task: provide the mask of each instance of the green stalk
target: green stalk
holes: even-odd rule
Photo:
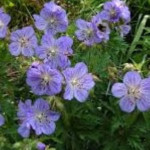
[[[133,41],[128,52],[127,59],[129,59],[132,54],[133,53],[135,49],[137,44],[141,37],[145,27],[147,21],[150,17],[150,15],[146,15],[142,18],[144,19],[142,20],[137,32]]]

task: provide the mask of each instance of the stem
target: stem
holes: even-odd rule
[[[150,17],[149,15],[145,15],[143,19],[144,20],[142,20],[137,32],[133,41],[128,52],[127,58],[128,60],[134,51],[136,47],[137,43],[140,39],[144,30],[145,26],[147,21]]]

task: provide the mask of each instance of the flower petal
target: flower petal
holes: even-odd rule
[[[65,92],[63,98],[64,96],[64,99],[68,100],[72,100],[73,98],[73,87],[70,85],[68,83],[65,89]]]
[[[87,99],[89,94],[87,90],[83,89],[75,88],[74,93],[75,98],[80,102],[83,102],[87,100],[85,99]]]
[[[52,111],[50,111],[49,116],[50,120],[53,121],[57,121],[60,117],[60,113]]]
[[[140,74],[138,72],[134,71],[129,71],[131,72],[127,72],[124,77],[123,82],[128,86],[135,86],[139,85],[142,79],[141,78]]]
[[[113,96],[116,96],[114,97],[120,98],[126,95],[127,93],[127,88],[124,83],[115,83],[112,87],[112,92]]]
[[[148,111],[146,110],[150,109],[150,97],[146,95],[142,95],[141,97],[142,98],[138,100],[137,103],[137,108],[141,111]]]
[[[75,69],[76,77],[80,78],[81,77],[87,73],[88,73],[88,69],[86,65],[82,62],[78,63],[77,63],[75,67]]]
[[[2,126],[5,122],[5,121],[4,117],[0,114],[0,126]]]
[[[54,122],[50,122],[50,123],[43,124],[43,126],[41,128],[43,133],[47,135],[48,135],[52,134],[55,130],[56,126]]]
[[[40,98],[36,100],[34,104],[34,108],[37,110],[41,110],[41,111],[45,110],[49,110],[49,103],[41,98]]]
[[[4,38],[6,36],[7,32],[7,27],[5,26],[2,28],[0,28],[0,38]]]
[[[35,25],[37,29],[41,30],[45,30],[47,25],[47,23],[41,16],[37,15],[33,15],[33,16],[35,20]]]
[[[141,82],[141,88],[140,86],[141,90],[140,88],[142,94],[147,95],[149,95],[150,98],[150,78],[145,78],[147,79],[143,79]]]
[[[30,133],[30,128],[26,126],[23,124],[18,128],[18,132],[22,137],[26,138],[29,137]]]
[[[120,107],[122,111],[130,113],[131,112],[135,109],[135,103],[133,101],[135,100],[130,97],[126,96],[122,98],[119,103]]]
[[[26,48],[22,48],[22,54],[25,56],[30,57],[34,55],[34,51],[33,51],[32,47],[28,47]]]
[[[9,50],[12,55],[17,56],[21,53],[21,48],[19,43],[18,42],[14,42],[9,45]]]

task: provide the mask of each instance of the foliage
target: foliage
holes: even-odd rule
[[[89,98],[85,103],[80,103],[74,100],[70,102],[60,99],[57,97],[50,97],[48,100],[53,104],[53,108],[59,110],[62,114],[61,118],[57,123],[57,128],[55,133],[50,136],[37,136],[33,135],[26,139],[21,138],[17,133],[18,121],[16,116],[17,108],[19,100],[25,100],[29,98],[33,100],[37,98],[30,90],[25,81],[26,79],[26,70],[35,58],[27,59],[23,57],[16,58],[11,56],[8,49],[7,41],[0,40],[0,100],[2,111],[6,119],[6,122],[4,126],[0,128],[0,150],[34,150],[38,141],[44,142],[46,144],[50,146],[49,150],[55,149],[58,150],[149,150],[150,146],[150,112],[141,113],[137,111],[130,114],[122,113],[118,105],[118,101],[112,97],[110,89],[112,84],[116,81],[121,79],[126,70],[123,64],[128,63],[134,64],[136,69],[143,73],[144,77],[149,75],[149,65],[150,61],[149,57],[150,39],[150,30],[149,26],[150,20],[148,16],[146,23],[141,27],[141,23],[144,16],[150,14],[150,1],[148,0],[127,1],[132,13],[132,31],[126,38],[122,38],[116,33],[112,33],[110,39],[107,43],[99,44],[92,47],[87,47],[79,42],[74,35],[76,29],[75,24],[75,20],[80,17],[89,20],[91,16],[101,10],[102,4],[107,0],[64,0],[60,1],[55,1],[68,11],[70,21],[70,25],[66,33],[74,39],[74,56],[72,59],[73,64],[82,60],[88,65],[90,72],[92,72],[96,79],[96,85]],[[12,20],[9,26],[11,31],[33,23],[32,14],[39,12],[46,0],[0,0],[0,6],[3,6],[7,12],[11,15]],[[136,67],[142,64],[142,67]],[[39,38],[42,35],[38,34]],[[138,32],[142,32],[139,35]],[[134,45],[134,48],[130,47]]]

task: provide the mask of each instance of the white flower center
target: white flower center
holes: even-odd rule
[[[78,81],[75,77],[73,80],[72,78],[71,84],[74,86],[78,85]]]
[[[28,44],[28,39],[25,37],[21,37],[23,38],[19,39],[19,43],[21,44],[21,47],[26,47]]]
[[[86,29],[85,31],[89,38],[90,36],[91,38],[91,36],[93,33],[94,32],[90,29]]]
[[[38,112],[40,113],[37,113],[35,117],[36,117],[36,119],[40,122],[44,122],[47,118],[46,114],[42,112]]]
[[[136,100],[140,98],[141,95],[140,88],[138,85],[137,87],[131,86],[130,88],[129,86],[128,92],[129,96],[134,97]]]
[[[52,24],[56,21],[55,20],[54,18],[51,18],[49,22]]]
[[[49,74],[43,74],[42,77],[43,81],[42,82],[43,85],[46,85],[49,81],[50,83],[51,78]]]
[[[56,56],[58,49],[57,51],[57,47],[54,46],[54,47],[49,48],[48,51],[50,56]]]
[[[110,16],[113,17],[117,16],[116,15],[116,12],[113,8],[110,12]]]
[[[3,28],[4,27],[4,23],[0,20],[0,28]]]

